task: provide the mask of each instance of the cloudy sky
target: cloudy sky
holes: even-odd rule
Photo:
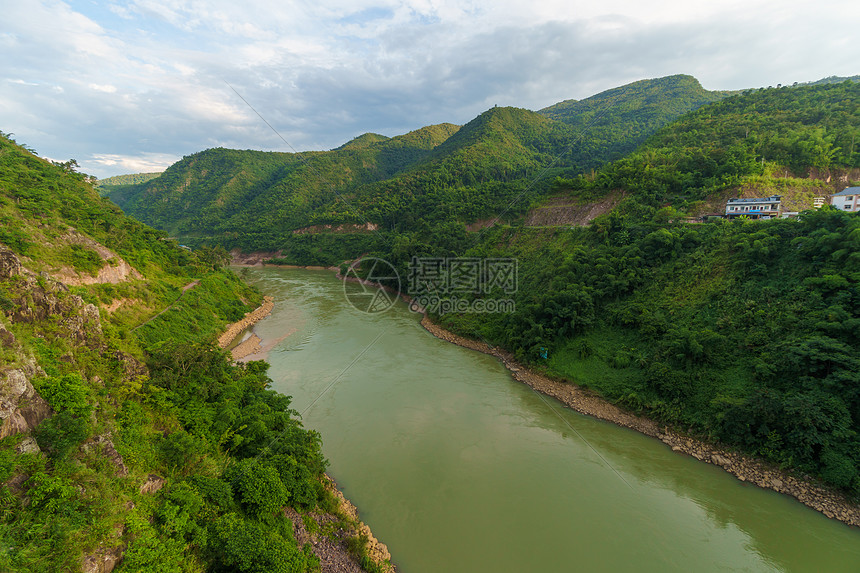
[[[464,123],[495,104],[538,109],[568,98],[580,99],[635,80],[684,73],[696,76],[707,89],[740,89],[860,74],[860,3],[855,0],[663,0],[314,0],[144,0],[116,1],[0,0],[0,129],[47,157],[60,160],[76,158],[84,172],[98,176],[161,170],[184,155],[215,146],[283,151],[331,149],[368,130],[391,136],[437,122]],[[249,104],[284,137],[286,144],[258,117]]]

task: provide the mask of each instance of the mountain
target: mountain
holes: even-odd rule
[[[655,206],[672,204],[679,208],[696,210],[696,203],[717,195],[725,203],[724,193],[765,195],[808,192],[807,208],[812,206],[812,196],[838,191],[860,177],[855,171],[860,165],[860,84],[843,82],[803,86],[750,90],[705,107],[680,118],[659,131],[634,152],[589,176],[561,182],[560,186],[581,197],[593,197],[619,190],[632,195],[639,202]]]
[[[159,176],[162,172],[153,172],[151,173],[142,173],[119,175],[98,180],[95,184],[96,188],[137,184],[146,182]]]
[[[290,399],[269,390],[265,363],[234,364],[213,343],[226,324],[240,319],[263,298],[222,266],[226,253],[218,248],[188,252],[160,232],[125,216],[113,203],[97,194],[86,176],[75,172],[73,164],[51,164],[0,133],[0,508],[0,570],[5,572],[44,571],[166,571],[286,571],[318,571],[319,559],[295,540],[282,506],[326,513],[335,503],[321,481],[326,463],[320,451],[320,435],[304,429],[290,408]],[[359,534],[351,520],[332,516],[336,527]]]
[[[585,168],[592,168],[621,157],[632,151],[658,129],[687,113],[730,96],[738,92],[705,90],[694,77],[686,75],[675,75],[657,79],[642,80],[606,91],[581,101],[568,100],[543,109],[538,112],[546,117],[569,124],[574,128],[575,132],[583,134],[583,143],[576,148],[577,162]]]
[[[355,225],[393,230],[413,229],[443,222],[469,223],[503,214],[508,219],[522,214],[534,199],[547,192],[554,177],[594,167],[636,145],[638,141],[678,115],[727,94],[704,91],[695,79],[685,76],[647,80],[612,90],[580,102],[559,104],[538,113],[518,108],[491,108],[461,128],[448,124],[430,126],[393,138],[367,133],[329,152],[289,154],[215,149],[186,157],[155,180],[114,191],[109,196],[131,215],[164,229],[188,243],[207,242],[249,250],[283,250],[287,233],[308,227]]]

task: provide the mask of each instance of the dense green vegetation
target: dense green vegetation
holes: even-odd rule
[[[813,170],[824,173],[827,169],[860,167],[860,84],[845,82],[836,84],[751,90],[700,109],[663,128],[632,154],[603,168],[596,174],[559,182],[582,197],[594,197],[614,189],[622,189],[635,195],[637,201],[651,205],[671,203],[682,209],[716,192],[750,183],[760,188],[778,189],[778,180],[793,176],[804,178]]]
[[[32,432],[40,450],[17,451],[27,436],[17,433],[0,443],[0,571],[79,571],[85,555],[123,557],[114,571],[186,571],[295,572],[319,570],[319,563],[308,547],[298,546],[282,508],[289,505],[301,512],[333,510],[335,502],[319,480],[327,464],[320,451],[321,436],[303,428],[288,398],[270,390],[266,363],[235,364],[211,343],[224,327],[260,303],[261,296],[221,266],[226,252],[220,249],[202,249],[192,253],[165,239],[164,234],[125,217],[109,200],[99,198],[85,177],[38,158],[3,135],[0,139],[0,250],[6,264],[11,264],[10,249],[26,271],[0,279],[0,380],[16,368],[30,373],[32,384],[54,412]],[[117,261],[103,260],[94,247],[80,247],[83,239],[106,245],[145,276],[116,282],[66,288],[47,276],[68,265],[86,275]],[[327,534],[349,525],[341,520]],[[87,302],[101,307],[93,317]]]
[[[581,133],[585,136],[573,148],[574,161],[585,169],[590,169],[620,158],[629,153],[660,128],[687,113],[730,96],[732,92],[704,90],[696,78],[686,75],[676,75],[657,79],[643,80],[606,91],[581,101],[568,100],[543,109],[537,112],[547,117],[566,123],[574,127],[576,133]]]
[[[802,174],[858,167],[851,137],[860,122],[860,85],[846,83],[752,91],[703,108],[662,129],[637,151],[587,177],[559,181],[558,191],[587,201],[617,188],[628,195],[616,209],[584,228],[534,229],[498,226],[475,235],[453,225],[389,237],[388,248],[375,254],[392,261],[406,277],[412,256],[514,258],[519,262],[519,288],[514,297],[516,312],[508,314],[446,314],[437,318],[454,331],[507,348],[522,360],[553,375],[591,387],[609,399],[631,409],[860,494],[860,406],[853,352],[859,315],[855,309],[859,223],[855,215],[826,210],[805,213],[800,220],[714,222],[702,225],[685,224],[683,211],[710,194],[745,187],[761,189],[764,196],[780,190],[786,169]],[[795,178],[790,185],[824,184]],[[484,298],[506,298],[498,290]]]
[[[793,220],[720,222],[703,225],[665,224],[658,213],[649,221],[613,213],[586,229],[559,230],[493,229],[466,256],[518,258],[520,279],[514,314],[443,315],[442,324],[456,331],[508,348],[523,360],[563,378],[594,388],[611,400],[681,428],[687,428],[792,469],[818,476],[833,484],[860,493],[860,392],[859,368],[853,357],[860,320],[857,304],[860,218],[828,209]]]
[[[626,407],[860,494],[860,398],[852,349],[856,346],[857,216],[828,210],[804,213],[798,220],[716,222],[702,225],[680,223],[705,202],[749,190],[763,197],[789,188],[819,193],[860,166],[860,86],[849,81],[753,90],[731,96],[704,92],[692,78],[680,76],[611,91],[590,102],[564,102],[541,112],[556,120],[514,108],[494,108],[425,149],[419,160],[393,175],[338,188],[341,197],[315,203],[314,211],[288,210],[283,228],[274,213],[261,227],[236,210],[246,228],[217,226],[205,239],[248,250],[283,248],[283,263],[330,264],[368,252],[393,262],[406,277],[413,256],[515,257],[519,262],[519,289],[514,296],[516,311],[509,314],[448,314],[438,317],[446,327],[509,349],[524,361],[562,378],[584,384]],[[625,197],[617,207],[585,228],[524,229],[517,220],[526,202],[548,192],[587,204],[612,192]],[[346,235],[293,235],[280,232],[318,222],[379,222],[378,232]],[[573,175],[592,161],[595,166],[635,144],[666,120],[698,107],[655,133],[632,153],[589,174]],[[506,224],[470,234],[463,224],[506,211]],[[343,147],[365,151],[391,144],[381,136],[366,135]],[[593,126],[593,142],[576,140],[584,126]],[[660,106],[661,89],[673,94],[674,102]],[[191,234],[197,228],[173,219],[179,231]],[[555,163],[561,149],[574,152]],[[585,160],[574,158],[578,144]],[[601,111],[599,101],[613,103]]]
[[[570,176],[619,156],[670,120],[726,94],[704,91],[696,80],[685,75],[657,80],[645,80],[575,103],[566,102],[538,113],[516,108],[492,108],[461,128],[448,124],[427,127],[393,138],[368,133],[330,152],[291,154],[212,149],[185,158],[156,179],[141,185],[116,188],[109,196],[134,217],[167,230],[187,244],[214,242],[248,251],[293,250],[294,241],[283,239],[289,231],[312,225],[371,222],[388,231],[409,231],[454,221],[467,223],[500,215],[507,221],[522,214],[533,200],[549,191],[555,175]]]
[[[122,188],[128,186],[141,184],[161,176],[161,172],[154,172],[152,173],[142,173],[119,175],[98,180],[93,184],[100,195],[106,195],[117,192]]]

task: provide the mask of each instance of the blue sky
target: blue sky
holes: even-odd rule
[[[305,1],[166,0],[96,1],[0,0],[0,129],[47,157],[60,160],[75,158],[85,172],[101,177],[123,173],[161,170],[183,156],[214,146],[285,151],[331,149],[368,130],[392,136],[442,121],[463,124],[494,104],[539,109],[565,99],[580,99],[636,80],[680,73],[695,75],[707,89],[740,89],[860,74],[860,46],[856,33],[860,10],[857,1],[727,0],[719,2],[606,0],[599,2],[537,0],[529,3],[509,0],[333,0]],[[232,85],[289,143],[280,140],[231,89]]]

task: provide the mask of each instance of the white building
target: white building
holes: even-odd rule
[[[731,219],[744,216],[750,219],[767,219],[776,218],[779,216],[781,201],[781,196],[775,195],[765,198],[757,198],[729,199],[726,206],[726,218]]]
[[[860,210],[860,187],[849,187],[844,190],[830,196],[830,203],[833,207],[842,211],[856,212],[856,211]]]

